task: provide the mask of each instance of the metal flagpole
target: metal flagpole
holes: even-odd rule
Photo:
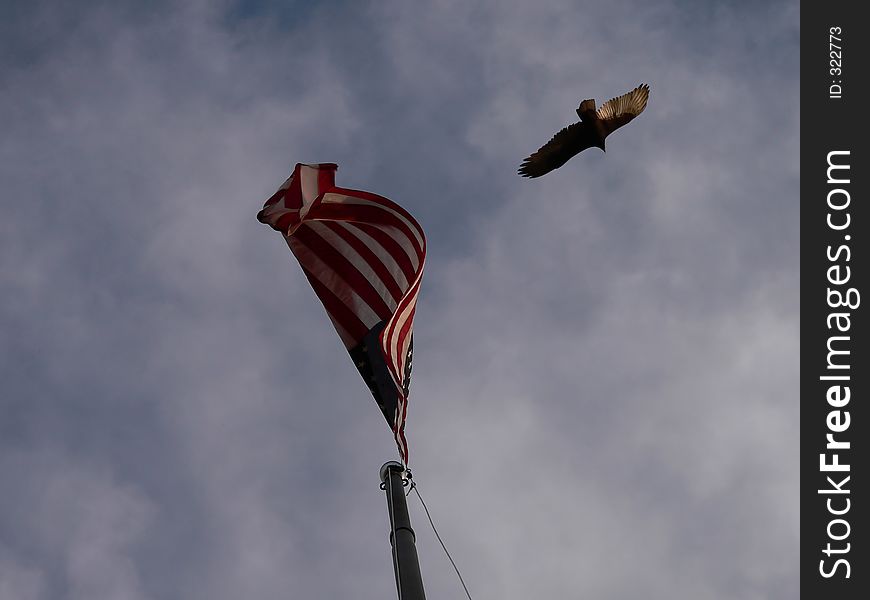
[[[390,541],[399,600],[425,600],[425,597],[415,544],[415,535],[410,522],[404,490],[407,480],[404,476],[405,468],[400,462],[391,461],[384,464],[380,469],[381,489],[385,489],[391,526]]]

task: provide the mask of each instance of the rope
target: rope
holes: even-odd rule
[[[412,478],[410,470],[407,470],[407,478],[410,482],[410,489],[406,495],[409,495],[412,490],[416,493],[424,509],[434,533],[458,577],[468,599],[473,600],[459,570],[437,530],[435,526],[427,505],[420,494],[415,482]]]

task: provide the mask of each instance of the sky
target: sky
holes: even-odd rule
[[[380,466],[397,455],[388,427],[281,236],[255,220],[256,214],[297,163],[337,162],[336,184],[386,195],[410,211],[427,231],[428,259],[415,322],[414,367],[406,432],[414,478],[475,600],[563,597],[603,600],[791,600],[798,597],[799,11],[798,2],[612,2],[463,0],[336,2],[27,2],[11,0],[0,7],[0,504],[0,600],[219,600],[293,598],[390,598],[395,594]],[[520,161],[573,119],[579,101],[617,96],[642,83],[652,88],[646,112],[608,139],[606,154],[592,148],[539,180],[516,176]],[[414,494],[408,501],[428,597],[464,597]]]

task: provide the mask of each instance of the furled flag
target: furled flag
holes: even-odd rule
[[[411,367],[413,319],[425,261],[426,245],[423,230],[410,214],[387,198],[367,192],[336,187],[334,181],[337,164],[297,164],[292,175],[266,203],[258,215],[259,221],[282,233],[320,300],[393,431],[402,458],[407,465],[408,453],[404,432]]]

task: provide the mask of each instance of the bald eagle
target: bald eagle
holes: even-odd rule
[[[645,109],[649,95],[649,85],[643,84],[621,96],[609,100],[596,110],[595,99],[584,100],[576,110],[581,120],[562,129],[550,141],[524,160],[518,170],[518,174],[532,178],[539,177],[562,166],[571,158],[587,148],[597,147],[605,151],[605,138],[615,130],[631,121]]]

